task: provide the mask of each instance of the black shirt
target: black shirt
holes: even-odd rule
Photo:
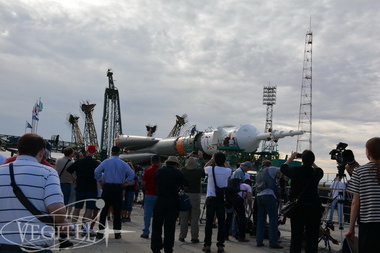
[[[180,171],[180,170],[172,166],[164,166],[166,167],[159,168],[155,173],[155,183],[157,186],[156,195],[157,193],[158,198],[165,197],[174,198],[178,198],[178,192],[180,187],[184,185],[185,185],[185,180],[184,176]]]
[[[283,174],[291,179],[291,190],[290,199],[293,200],[298,197],[302,190],[306,187],[299,200],[300,205],[310,206],[312,208],[321,205],[319,196],[318,187],[319,182],[323,176],[323,170],[320,168],[315,168],[315,169],[310,166],[303,166],[305,165],[299,166],[290,167],[286,164],[283,164],[280,169]]]
[[[77,180],[77,182],[75,190],[77,191],[86,192],[97,192],[97,182],[94,176],[94,172],[97,167],[99,166],[100,162],[94,159],[90,156],[86,156],[86,157],[80,159],[76,161],[66,169],[66,171],[72,174],[75,170],[77,177],[76,182]]]

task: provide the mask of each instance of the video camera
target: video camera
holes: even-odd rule
[[[331,155],[331,159],[336,161],[338,165],[337,167],[338,169],[338,175],[341,177],[345,176],[344,175],[345,166],[348,164],[349,166],[354,167],[357,163],[355,160],[352,150],[347,149],[345,148],[349,145],[348,144],[340,142],[337,146],[335,150],[334,148],[329,154]]]

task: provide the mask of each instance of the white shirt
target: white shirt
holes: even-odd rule
[[[232,171],[230,168],[215,166],[214,172],[215,174],[216,179],[216,183],[219,188],[222,188],[227,187],[228,179],[231,175]],[[214,176],[213,178],[212,166],[209,166],[204,168],[205,172],[208,176],[207,189],[206,197],[212,196],[216,197],[215,189]]]

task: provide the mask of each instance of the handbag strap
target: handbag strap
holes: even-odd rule
[[[68,159],[68,160],[61,171],[59,175],[59,179],[60,178],[65,169],[67,165],[70,161],[70,159]]]
[[[307,187],[311,182],[311,181],[315,174],[315,170],[313,168],[313,173],[307,184],[305,184],[304,188],[302,190],[295,200],[293,202],[297,203],[299,200],[299,199],[306,189]]]
[[[30,202],[16,183],[15,180],[14,172],[13,167],[13,163],[9,163],[9,171],[11,180],[11,184],[14,193],[18,199],[24,206],[27,210],[31,212],[37,218],[42,222],[50,226],[54,226],[54,221],[52,217],[48,215],[44,214],[40,211]]]

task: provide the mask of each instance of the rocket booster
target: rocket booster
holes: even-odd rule
[[[142,136],[122,135],[117,136],[115,142],[117,146],[126,150],[126,154],[122,154],[122,158],[130,160],[135,163],[149,162],[151,155],[156,154],[162,156],[177,155],[181,156],[186,155],[192,151],[198,150],[210,156],[220,149],[227,149],[236,150],[244,152],[253,152],[257,150],[262,140],[272,140],[276,142],[281,138],[288,136],[302,135],[304,131],[281,131],[275,130],[271,132],[261,133],[252,125],[242,125],[240,126],[220,126],[215,129],[210,129],[193,135],[177,137],[163,138],[146,137]]]

